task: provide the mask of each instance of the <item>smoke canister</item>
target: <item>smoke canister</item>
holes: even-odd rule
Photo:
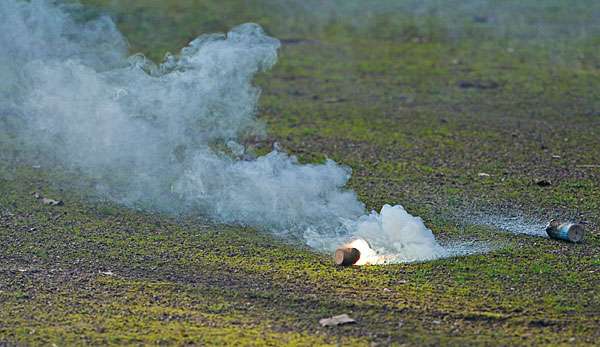
[[[351,247],[341,247],[336,250],[335,255],[335,261],[337,265],[344,266],[350,266],[355,264],[359,260],[360,256],[360,252],[358,249]]]
[[[571,223],[561,223],[560,221],[553,219],[547,224],[546,231],[549,237],[555,239],[559,239],[577,243],[582,241],[584,236],[584,229],[583,225],[579,224]]]

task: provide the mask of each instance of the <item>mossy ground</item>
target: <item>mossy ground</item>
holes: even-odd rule
[[[173,51],[200,32],[220,30],[248,20],[259,22],[284,41],[277,67],[256,79],[263,90],[259,113],[269,129],[269,138],[256,149],[266,151],[274,140],[304,161],[322,161],[326,156],[353,168],[350,186],[370,208],[378,209],[385,203],[400,203],[422,217],[441,240],[482,240],[499,246],[490,253],[417,264],[337,268],[329,257],[292,242],[277,239],[260,231],[132,210],[86,198],[85,190],[70,189],[61,170],[3,163],[0,188],[0,344],[107,344],[341,345],[396,344],[422,345],[519,344],[594,344],[600,337],[600,213],[600,131],[600,55],[588,43],[573,44],[579,58],[566,58],[542,44],[470,39],[447,41],[435,35],[424,38],[407,24],[384,27],[370,37],[348,30],[340,20],[314,33],[297,21],[298,36],[280,30],[285,27],[262,6],[244,7],[242,2],[180,1],[116,3],[102,0],[91,0],[86,3],[111,10],[133,47],[157,59],[167,50]],[[494,216],[519,214],[537,222],[553,216],[588,223],[585,243],[576,245],[538,237],[511,234],[463,221],[475,212]],[[318,319],[347,312],[358,324],[331,328],[320,328]],[[30,195],[33,190],[66,202],[62,207],[43,206]],[[541,188],[535,182],[543,178],[552,184]]]

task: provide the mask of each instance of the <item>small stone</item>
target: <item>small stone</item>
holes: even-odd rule
[[[57,200],[46,198],[42,198],[41,200],[43,204],[51,206],[61,206],[64,204],[63,201],[59,200]]]
[[[487,23],[489,19],[487,16],[479,15],[475,15],[477,16],[473,16],[472,18],[475,23]]]
[[[481,172],[477,174],[479,175],[477,176],[482,177],[490,177],[491,175],[487,173]]]
[[[536,184],[537,185],[541,187],[547,187],[552,185],[552,183],[548,180],[544,179],[540,179],[535,182]]]
[[[463,89],[479,89],[483,90],[488,89],[495,89],[501,86],[498,83],[494,81],[486,81],[476,80],[474,81],[460,81],[458,82],[458,86]]]
[[[330,318],[324,318],[320,320],[319,321],[320,325],[324,327],[335,326],[347,324],[353,324],[357,322],[346,314],[345,314],[334,316]]]
[[[326,103],[338,103],[348,101],[344,98],[334,97],[328,97],[323,100]]]

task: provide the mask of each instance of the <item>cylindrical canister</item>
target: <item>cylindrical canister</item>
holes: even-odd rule
[[[562,223],[557,220],[551,220],[546,228],[546,231],[549,237],[556,239],[564,240],[577,243],[582,241],[584,236],[584,229],[583,225],[579,224],[571,223]]]
[[[335,261],[337,265],[344,266],[349,266],[355,264],[359,260],[360,256],[360,252],[358,249],[351,247],[343,247],[337,249],[335,253]]]

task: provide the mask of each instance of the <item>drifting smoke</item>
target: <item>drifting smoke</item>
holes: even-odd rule
[[[295,158],[277,150],[256,159],[242,160],[245,150],[241,139],[260,135],[263,127],[254,117],[260,90],[250,83],[254,75],[271,67],[276,61],[279,41],[265,35],[259,25],[247,24],[235,28],[227,34],[204,35],[194,40],[176,56],[168,55],[162,64],[156,66],[140,55],[127,57],[125,40],[108,17],[103,17],[83,23],[76,22],[69,14],[73,10],[41,0],[28,2],[5,0],[0,3],[0,75],[0,130],[12,133],[14,141],[21,143],[27,153],[38,153],[99,182],[96,188],[99,195],[126,205],[170,212],[199,212],[217,222],[242,224],[279,233],[292,233],[303,236],[308,244],[320,250],[331,250],[343,239],[363,236],[378,252],[395,255],[393,261],[414,261],[431,259],[451,254],[439,246],[421,219],[409,215],[402,207],[385,206],[380,214],[365,215],[364,206],[352,191],[343,189],[350,176],[350,170],[331,161],[318,165],[300,165]]]
[[[476,215],[476,217],[471,217],[468,222],[472,224],[492,227],[498,230],[515,234],[521,234],[533,236],[548,237],[546,230],[547,224],[527,220],[523,217],[519,216],[508,217],[499,215]]]

